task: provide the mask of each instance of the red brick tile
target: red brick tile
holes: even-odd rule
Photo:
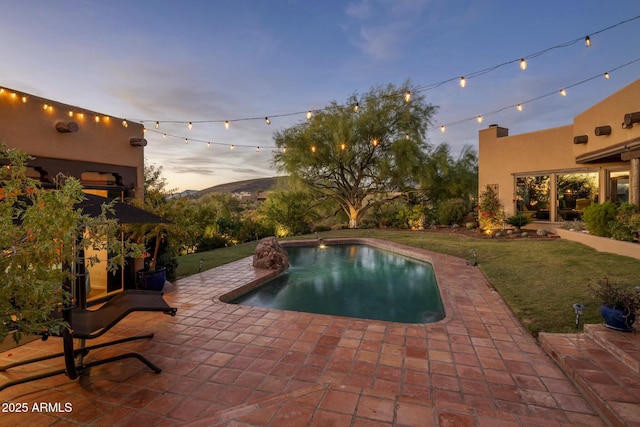
[[[385,399],[369,396],[361,396],[357,406],[356,415],[365,418],[377,421],[392,422],[394,417],[394,404],[393,400]]]
[[[428,406],[424,406],[406,402],[398,402],[396,406],[396,424],[410,426],[421,426],[425,427],[432,426],[436,426],[434,411],[432,407]]]

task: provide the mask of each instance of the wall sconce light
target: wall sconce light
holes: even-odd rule
[[[580,135],[574,137],[573,142],[575,144],[586,144],[588,141],[588,135]]]
[[[577,303],[576,302],[573,306],[574,311],[576,314],[576,321],[575,326],[576,324],[576,329],[579,328],[579,321],[580,315],[584,313],[585,309],[585,306],[581,304]]]
[[[78,131],[79,127],[77,123],[75,122],[57,122],[55,126],[57,131],[61,133],[73,133]]]
[[[594,130],[596,136],[603,136],[610,135],[612,130],[611,126],[607,125],[603,126],[599,126],[595,128],[595,132]]]
[[[623,128],[630,128],[632,127],[634,123],[640,123],[640,112],[633,112],[635,113],[631,113],[625,114],[624,119],[624,123]]]
[[[145,147],[147,144],[147,140],[144,138],[131,138],[130,141],[130,145],[136,147]]]

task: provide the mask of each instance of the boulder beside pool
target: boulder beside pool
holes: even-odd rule
[[[287,252],[279,243],[276,237],[271,236],[261,239],[258,243],[254,252],[253,259],[253,267],[260,268],[282,271],[286,270],[289,266],[289,258]]]

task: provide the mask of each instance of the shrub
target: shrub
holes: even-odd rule
[[[500,228],[504,219],[504,214],[501,209],[501,205],[499,201],[498,195],[494,189],[491,186],[487,185],[484,190],[479,196],[480,203],[477,208],[478,210],[478,219],[480,226],[483,230],[489,231],[493,229]]]
[[[593,235],[605,237],[611,237],[611,224],[616,220],[617,210],[615,205],[609,201],[607,201],[601,204],[593,204],[584,209],[582,218],[588,229]]]
[[[520,229],[522,227],[532,222],[531,218],[524,214],[518,214],[509,217],[504,221],[508,224],[516,228],[516,229]]]
[[[461,223],[467,213],[467,209],[463,200],[461,199],[449,199],[441,202],[437,209],[437,218],[439,223],[445,225],[452,225]]]

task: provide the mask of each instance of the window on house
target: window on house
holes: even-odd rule
[[[534,175],[532,176],[522,176],[516,178],[516,193],[517,213],[525,214],[535,220],[550,220],[549,202],[550,200],[550,175]]]
[[[629,171],[620,171],[618,172],[610,172],[609,185],[609,199],[614,203],[618,204],[628,202],[629,198]]]
[[[557,174],[557,208],[556,217],[558,221],[561,220],[569,221],[581,218],[582,211],[592,203],[597,203],[598,199],[598,172],[584,173]]]

